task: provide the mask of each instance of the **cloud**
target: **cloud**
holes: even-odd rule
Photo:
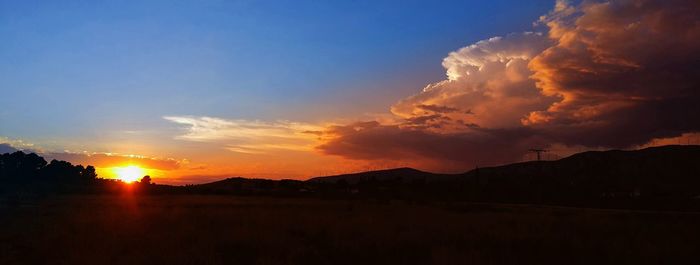
[[[136,155],[128,155],[112,153],[78,152],[71,152],[67,151],[59,152],[42,150],[32,143],[29,143],[22,140],[12,140],[8,138],[0,136],[0,154],[9,152],[22,151],[26,153],[36,153],[44,157],[48,160],[53,159],[67,161],[74,164],[91,165],[102,168],[121,166],[128,164],[136,164],[142,167],[152,169],[162,170],[166,171],[179,169],[182,164],[186,164],[188,160],[178,160],[170,158],[158,158]]]
[[[546,109],[556,98],[542,96],[529,76],[533,74],[527,67],[528,61],[550,45],[550,41],[540,33],[522,33],[483,40],[450,53],[443,61],[447,76],[447,80],[431,84],[425,87],[421,93],[402,100],[391,107],[392,113],[405,119],[415,119],[422,121],[431,117],[444,123],[440,130],[448,127],[458,130],[463,129],[463,124],[471,124],[490,128],[521,127],[521,119],[530,112]]]
[[[423,110],[427,112],[440,113],[450,113],[459,112],[460,110],[456,108],[452,107],[436,105],[432,104],[424,105],[426,104],[420,104],[415,107]],[[467,110],[469,111],[464,111],[465,114],[472,114],[471,110]]]
[[[263,154],[275,150],[307,151],[312,150],[319,133],[325,127],[304,123],[285,121],[268,122],[243,120],[238,119],[232,120],[209,117],[185,116],[167,116],[163,119],[186,126],[185,133],[176,137],[176,139],[199,142],[209,142],[220,143],[226,149],[234,152],[252,154]]]
[[[54,159],[68,161],[75,164],[92,165],[96,167],[105,168],[122,166],[130,164],[135,164],[145,168],[167,171],[179,169],[181,165],[188,162],[184,160],[178,160],[170,158],[157,158],[133,155],[128,155],[97,153],[88,153],[52,152],[50,153],[41,153],[48,159]]]
[[[0,154],[5,153],[9,153],[18,151],[33,152],[39,152],[34,144],[22,140],[7,138],[9,137],[0,136]]]
[[[8,153],[12,153],[18,151],[20,151],[9,144],[5,143],[0,143],[0,154]]]
[[[487,39],[465,47],[449,54],[442,62],[446,70],[447,80],[427,85],[420,93],[401,100],[391,107],[391,112],[400,119],[394,123],[383,123],[376,120],[329,127],[325,130],[324,141],[318,148],[323,153],[352,159],[369,160],[393,160],[410,161],[412,165],[435,170],[462,170],[478,165],[500,164],[520,160],[529,148],[547,143],[532,130],[522,125],[521,120],[533,111],[544,110],[558,98],[543,96],[529,77],[534,73],[527,67],[529,60],[551,45],[550,40],[541,34],[528,32]]]
[[[399,101],[391,107],[391,113],[399,118],[394,122],[368,121],[328,127],[322,133],[324,142],[317,147],[323,153],[361,160],[382,160],[391,159],[424,161],[446,169],[460,164],[465,170],[474,165],[517,161],[529,148],[550,146],[621,147],[639,146],[657,138],[675,137],[685,133],[700,131],[700,67],[700,1],[666,1],[632,0],[627,1],[594,2],[586,1],[579,5],[571,5],[564,1],[558,1],[553,11],[541,17],[539,23],[547,26],[547,34],[531,33],[512,34],[480,41],[451,53],[442,61],[448,79],[427,86],[419,93]]]
[[[420,129],[409,129],[396,125],[386,125],[372,122],[361,122],[340,126],[329,127],[326,132],[326,142],[317,147],[326,154],[362,160],[387,160],[410,161],[411,165],[429,169],[442,170],[461,170],[477,165],[499,164],[521,159],[524,151],[534,145],[541,144],[541,140],[532,131],[523,127],[516,129],[472,129],[454,133],[438,133],[433,131]]]
[[[554,96],[560,99],[545,110],[532,112],[523,122],[528,125],[547,131],[556,140],[565,143],[622,147],[644,143],[653,138],[677,136],[685,132],[700,130],[700,108],[697,103],[700,99],[700,7],[699,1],[633,1],[587,2],[577,7],[560,1],[554,11],[540,20],[550,28],[548,37],[555,43],[536,57],[528,64],[539,87],[545,95]]]

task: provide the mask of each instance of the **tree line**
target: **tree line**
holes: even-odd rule
[[[58,188],[68,186],[77,186],[96,182],[97,175],[94,166],[71,165],[71,163],[54,159],[48,162],[42,157],[34,153],[27,154],[21,151],[11,153],[0,154],[0,190],[16,189],[19,187],[33,187]]]

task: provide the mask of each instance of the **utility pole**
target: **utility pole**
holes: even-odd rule
[[[541,154],[549,151],[550,150],[540,149],[529,149],[530,152],[535,152],[537,155],[537,161],[541,161]]]

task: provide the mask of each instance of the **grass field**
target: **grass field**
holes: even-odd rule
[[[0,224],[0,264],[700,264],[700,215],[691,213],[663,213],[486,204],[418,204],[358,201],[181,195],[155,196],[113,195],[86,195],[46,198],[36,203],[1,209]]]

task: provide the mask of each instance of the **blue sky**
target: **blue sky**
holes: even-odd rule
[[[0,0],[0,144],[95,166],[104,177],[131,162],[147,168],[154,178],[194,182],[234,175],[277,178],[310,176],[404,166],[439,172],[461,172],[474,167],[525,161],[528,149],[545,148],[562,155],[586,149],[633,148],[667,142],[690,142],[699,130],[697,110],[697,57],[700,44],[697,3],[686,0],[671,4],[666,1],[505,1],[8,1]]]
[[[424,85],[444,77],[440,61],[448,52],[472,42],[493,36],[530,29],[532,21],[552,7],[552,1],[298,1],[33,1],[3,1],[0,7],[0,103],[3,107],[0,116],[0,136],[32,138],[95,135],[106,129],[127,130],[147,126],[163,126],[162,115],[204,115],[229,118],[319,120],[330,114],[349,117],[366,112],[384,111],[393,101],[419,90]],[[316,108],[328,110],[317,114]]]
[[[183,174],[196,175],[199,168],[207,168],[207,174],[240,174],[248,176],[297,176],[363,169],[366,165],[320,154],[311,138],[300,132],[307,130],[322,130],[322,126],[365,119],[377,113],[391,115],[389,108],[397,101],[420,92],[424,86],[446,78],[442,60],[451,52],[481,40],[514,32],[533,31],[533,22],[553,8],[553,1],[148,1],[0,1],[0,141],[33,144],[32,148],[45,152],[134,154],[176,160]],[[72,162],[97,163],[94,158]],[[98,168],[115,166],[97,164]]]

